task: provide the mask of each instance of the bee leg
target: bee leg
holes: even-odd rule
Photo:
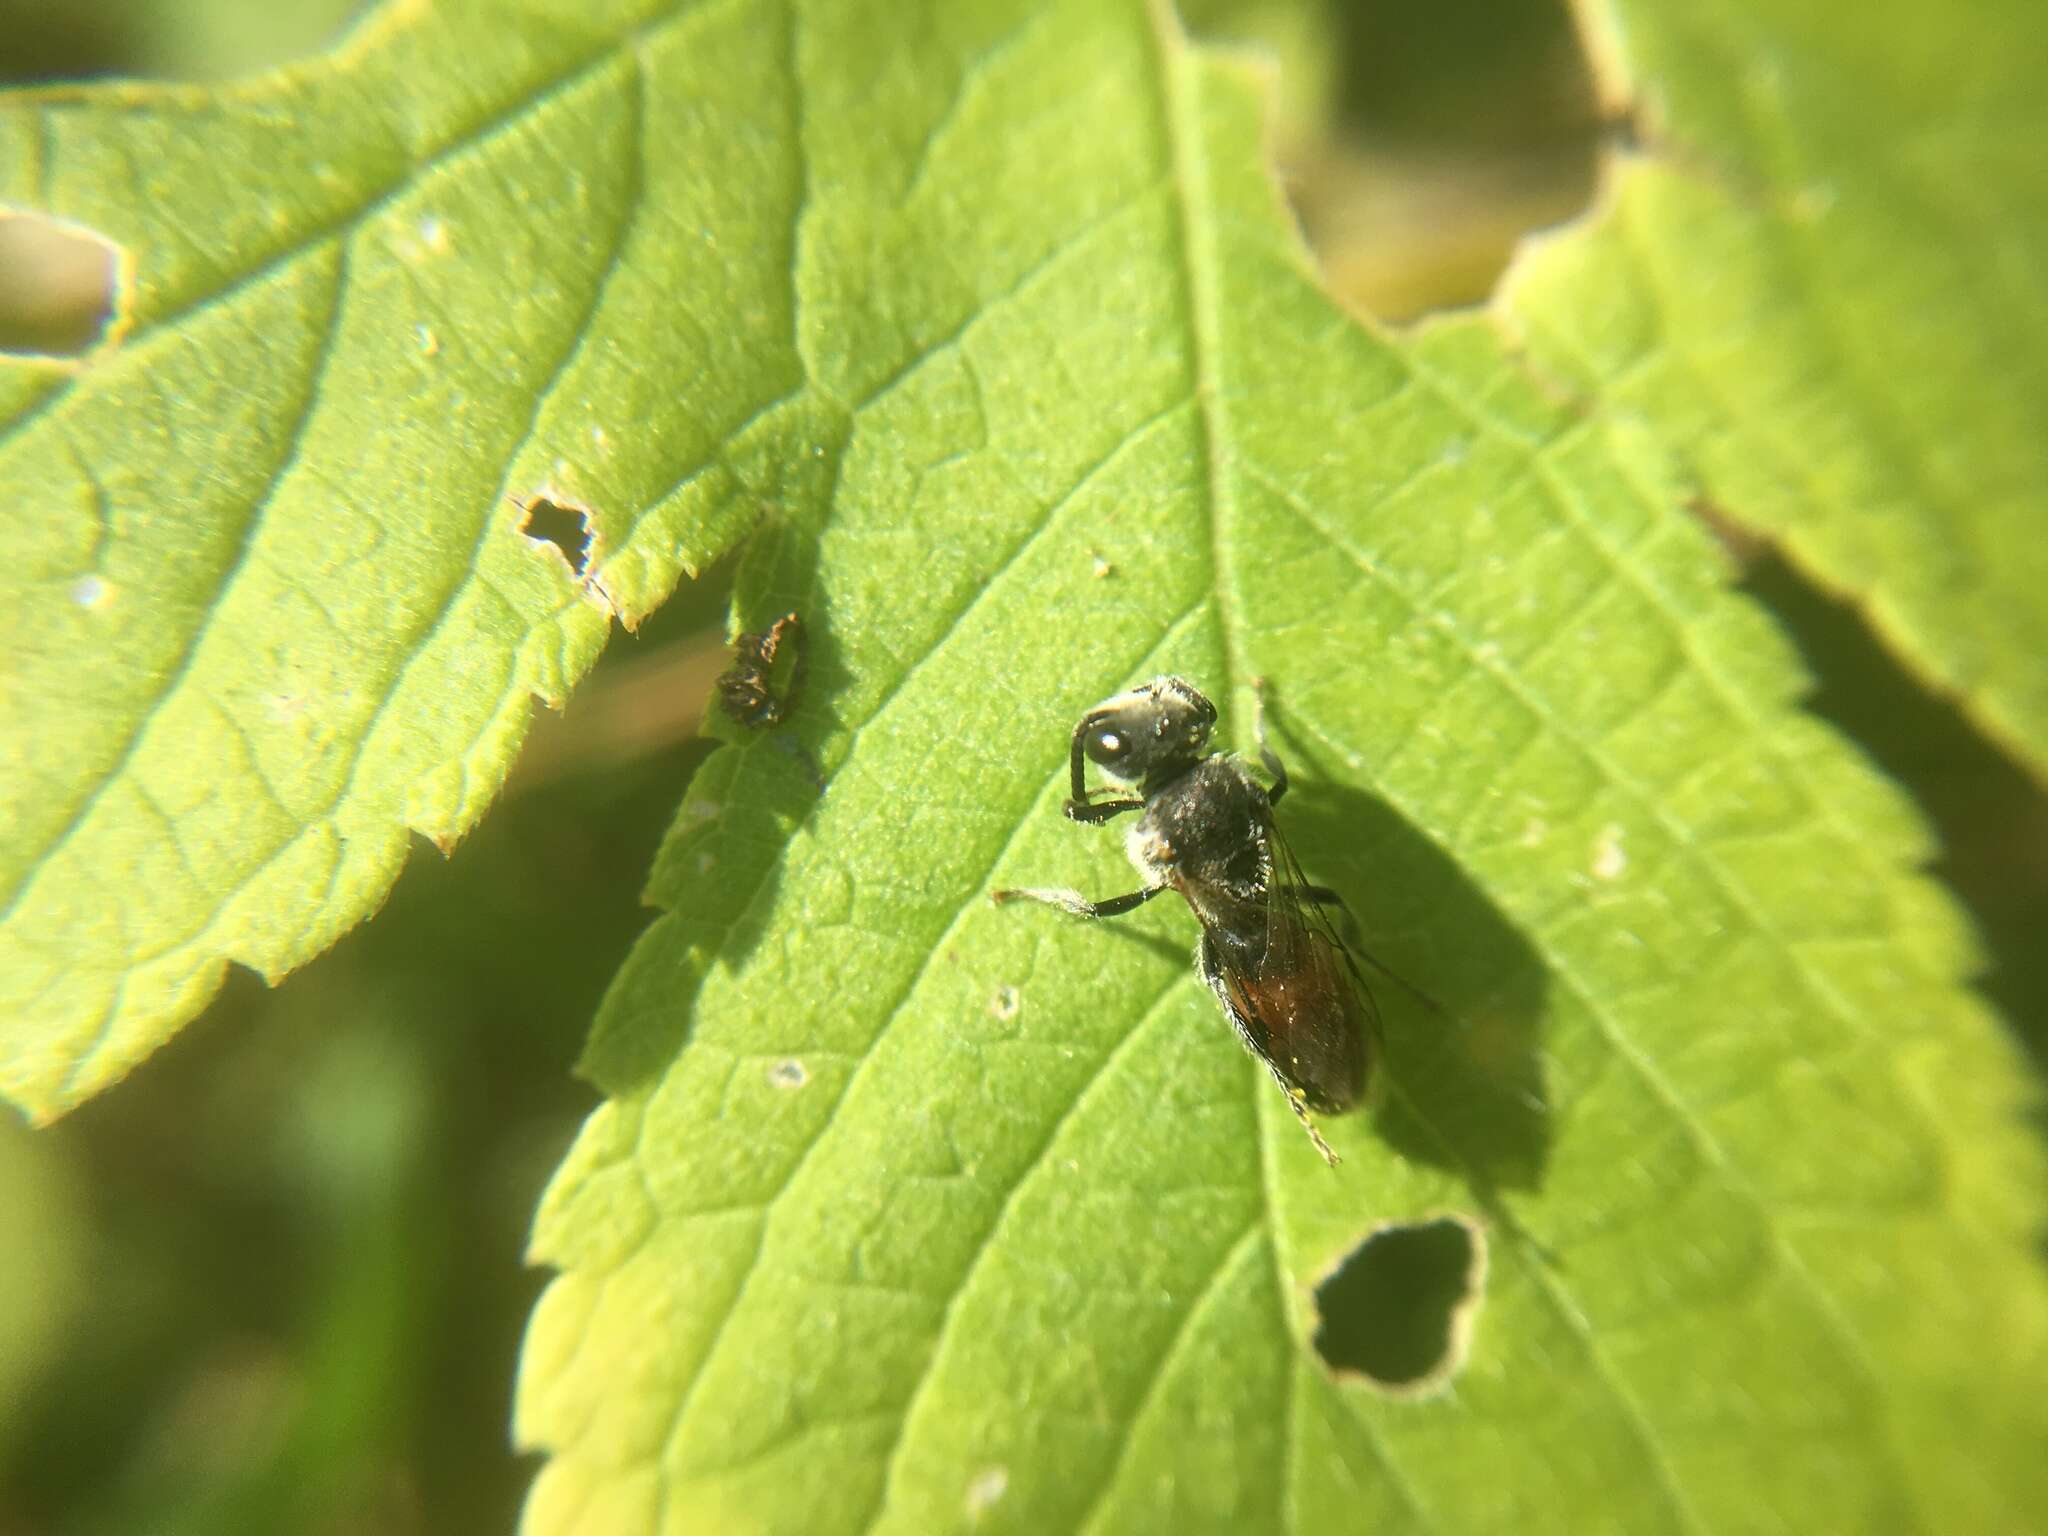
[[[1311,1140],[1328,1165],[1335,1168],[1340,1160],[1313,1124],[1299,1089],[1287,1079],[1271,1053],[1268,1042],[1231,1000],[1221,967],[1209,936],[1205,933],[1198,943],[1196,957],[1198,972],[1213,994],[1249,1053],[1267,1067]]]
[[[1012,888],[993,891],[990,898],[997,904],[1020,899],[1056,906],[1081,917],[1100,918],[1115,916],[1131,911],[1171,888],[1166,884],[1099,901],[1091,901],[1072,889],[1040,888]]]
[[[1093,799],[1097,792],[1086,785],[1085,745],[1089,729],[1102,718],[1102,711],[1092,711],[1077,724],[1070,743],[1070,768],[1071,796],[1064,802],[1063,812],[1069,819],[1086,824],[1098,823],[1129,811],[1143,809],[1143,798],[1127,795],[1101,801]]]
[[[1311,1119],[1305,1106],[1298,1094],[1282,1081],[1281,1086],[1287,1093],[1289,1102],[1302,1126],[1327,1165],[1333,1168],[1337,1166],[1341,1160],[1321,1135]],[[1275,1072],[1276,1082],[1279,1075]]]
[[[1264,677],[1255,677],[1250,680],[1254,695],[1253,729],[1260,760],[1273,782],[1267,790],[1268,804],[1277,804],[1288,791],[1290,780],[1282,761],[1270,746],[1266,731],[1264,698],[1265,682]]]
[[[1068,799],[1063,806],[1063,812],[1069,820],[1085,824],[1099,823],[1128,812],[1143,809],[1144,801],[1133,796],[1111,800],[1093,802]]]

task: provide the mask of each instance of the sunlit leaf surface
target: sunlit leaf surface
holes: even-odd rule
[[[1658,434],[1688,487],[1719,518],[1776,542],[1810,578],[1855,602],[1897,654],[2043,780],[2048,779],[2048,542],[2040,538],[2048,475],[2048,184],[2035,149],[2048,131],[2048,30],[2032,0],[1984,0],[1951,10],[1892,0],[1873,8],[1826,0],[1578,0],[1612,106],[1633,112],[1642,146],[1615,162],[1598,216],[1530,253],[1513,273],[1500,310],[1542,371]]]
[[[116,242],[125,289],[110,341],[80,364],[0,357],[0,507],[11,555],[0,575],[10,634],[0,674],[0,1088],[36,1117],[57,1113],[125,1071],[212,995],[229,959],[276,977],[317,952],[382,902],[416,832],[448,845],[473,823],[501,782],[538,698],[558,702],[594,656],[614,614],[632,623],[763,512],[734,455],[803,381],[788,268],[803,174],[789,129],[788,27],[758,27],[729,7],[473,4],[386,7],[335,56],[242,88],[51,88],[0,95],[0,201],[46,211]],[[534,497],[589,513],[587,569],[520,531]],[[734,114],[759,114],[779,93],[785,117],[735,136]]]
[[[806,170],[793,244],[806,404],[762,450],[795,477],[741,585],[743,618],[802,610],[816,645],[796,731],[827,766],[822,795],[780,738],[720,753],[693,784],[651,884],[663,914],[614,985],[588,1064],[608,1093],[542,1210],[534,1253],[561,1271],[530,1332],[517,1427],[550,1455],[528,1511],[532,1530],[1023,1531],[1494,1529],[1562,1522],[1626,1531],[2009,1526],[2041,1496],[2039,1376],[2048,1306],[2032,1246],[2042,1169],[2017,1120],[2023,1080],[2004,1036],[1957,984],[1971,948],[1951,908],[1912,869],[1927,847],[1898,798],[1790,703],[1801,679],[1766,620],[1724,591],[1683,462],[1638,420],[1564,400],[1478,317],[1396,342],[1338,313],[1308,273],[1257,159],[1260,100],[1247,74],[1191,52],[1156,9],[1077,5],[944,7],[942,24],[892,8],[738,6],[718,13],[755,36],[789,24],[790,117]],[[1449,1024],[1383,985],[1392,1059],[1385,1107],[1326,1126],[1345,1163],[1327,1171],[1191,973],[1192,920],[1166,902],[1101,927],[986,901],[1004,884],[1131,888],[1112,833],[1061,820],[1066,730],[1100,696],[1164,669],[1209,688],[1243,747],[1251,677],[1272,680],[1278,738],[1300,781],[1282,816],[1314,873],[1348,896],[1376,955],[1444,1000]],[[1477,1223],[1487,1252],[1463,1365],[1431,1395],[1399,1397],[1323,1368],[1311,1287],[1368,1232],[1448,1214]]]

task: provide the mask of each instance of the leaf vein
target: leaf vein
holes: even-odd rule
[[[874,1059],[874,1046],[885,1037],[943,949],[948,935],[976,905],[971,899],[959,905],[952,922],[941,931],[895,998],[884,1007],[865,1054],[842,1086],[818,1131],[808,1140],[763,1208],[761,1231],[734,1296],[680,1396],[674,1415],[670,1441],[682,1432],[687,1412],[731,1323],[743,1305],[766,1249],[768,1217],[793,1187],[826,1137],[826,1132]],[[1059,512],[1079,494],[1091,478],[1184,402],[1176,402],[1132,429],[1043,514],[963,607],[947,620],[922,655],[901,670],[867,716],[848,736],[847,752],[882,719],[913,677],[946,647],[968,615],[988,599],[1003,578],[1056,521]],[[982,893],[1027,823],[1019,815],[974,889]],[[749,900],[749,909],[761,900],[771,884],[764,878]],[[1188,610],[1169,630],[1202,607],[1206,597]],[[659,1473],[665,1484],[667,1456]]]
[[[444,589],[434,612],[406,646],[407,654],[355,736],[346,773],[325,808],[306,818],[245,876],[229,888],[195,927],[145,959],[152,959],[201,944],[236,894],[252,885],[315,828],[334,817],[354,792],[367,748],[413,670],[431,650],[451,614],[478,581],[489,535],[499,526],[492,513],[505,496],[503,481],[485,507],[462,573]],[[644,206],[645,75],[634,52],[624,54],[634,84],[633,153],[622,203],[623,215],[615,222],[612,245],[580,316],[567,333],[569,339],[546,376],[535,389],[522,442],[506,459],[515,465],[537,430],[540,413],[571,363],[589,339],[590,322],[618,271],[629,233]],[[470,751],[499,714],[495,709],[464,752]],[[73,1067],[74,1078],[87,1058],[83,1055]],[[463,753],[446,760],[460,765]],[[501,594],[498,600],[516,612]]]
[[[890,1499],[911,1440],[911,1426],[919,1407],[939,1375],[938,1366],[960,1315],[960,1307],[983,1263],[997,1250],[999,1237],[1021,1194],[1048,1160],[1062,1132],[1092,1099],[1143,1033],[1146,1025],[1190,977],[1186,971],[1175,971],[1091,1072],[1050,1124],[1036,1149],[1007,1187],[958,1280],[952,1286],[916,1385],[900,1411],[895,1435],[876,1502],[861,1523],[864,1536],[871,1536],[887,1513]]]
[[[1697,838],[1633,778],[1624,774],[1598,748],[1567,727],[1558,711],[1514,672],[1484,655],[1454,624],[1440,614],[1425,614],[1409,595],[1360,556],[1346,540],[1260,466],[1248,463],[1247,469],[1311,527],[1365,571],[1372,572],[1382,588],[1456,644],[1472,666],[1492,676],[1507,692],[1538,716],[1559,740],[1571,746],[1611,785],[1643,809],[1649,818],[1689,853],[1716,888],[1764,938],[1804,974],[1832,1013],[1851,1030],[1866,1033],[1867,1027],[1832,984],[1772,925],[1765,922],[1752,894],[1712,854],[1712,844]]]
[[[113,763],[86,794],[56,835],[22,861],[21,877],[9,891],[0,912],[0,925],[11,918],[32,886],[38,870],[63,850],[115,782],[125,775],[149,727],[187,679],[223,605],[224,598],[251,557],[269,503],[279,484],[298,460],[308,423],[315,413],[330,362],[350,266],[345,245],[337,248],[333,279],[330,285],[327,319],[320,332],[320,342],[306,369],[306,384],[291,427],[263,493],[251,505],[234,555],[222,577],[215,594],[148,704],[143,707]]]
[[[1165,1383],[1179,1355],[1194,1332],[1197,1320],[1239,1267],[1253,1245],[1265,1236],[1265,1215],[1263,1210],[1226,1249],[1193,1295],[1153,1365],[1126,1422],[1116,1451],[1073,1529],[1081,1536],[1086,1536],[1103,1517],[1106,1502],[1135,1445],[1138,1427]]]

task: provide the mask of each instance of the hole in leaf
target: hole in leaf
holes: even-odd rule
[[[140,72],[143,51],[135,28],[119,14],[123,7],[104,5],[52,5],[43,0],[0,0],[0,82],[11,84]]]
[[[1359,1374],[1382,1388],[1409,1393],[1427,1391],[1443,1382],[1463,1361],[1465,1340],[1484,1279],[1484,1239],[1475,1226],[1462,1218],[1444,1217],[1424,1223],[1379,1228],[1345,1256],[1315,1290],[1319,1323],[1312,1344],[1335,1371]]]
[[[519,532],[533,542],[551,545],[559,551],[576,577],[581,578],[586,571],[593,537],[587,510],[567,505],[537,495],[524,504]]]
[[[61,357],[83,356],[106,339],[116,311],[121,268],[118,250],[111,242],[83,228],[24,211],[0,210],[0,352]]]
[[[58,4],[48,0],[0,0],[0,83],[30,83],[118,76],[201,81],[227,80],[281,64],[330,45],[374,4],[374,0],[291,0],[287,4],[219,3],[179,6],[111,0]]]
[[[1604,123],[1594,77],[1565,0],[1329,0],[1313,5],[1245,7],[1234,0],[1182,0],[1190,29],[1261,48],[1279,62],[1272,149],[1282,183],[1333,292],[1383,319],[1401,321],[1486,299],[1523,235],[1577,217],[1593,198]]]

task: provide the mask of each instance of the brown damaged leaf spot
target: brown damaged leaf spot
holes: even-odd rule
[[[130,252],[91,228],[26,209],[0,207],[0,352],[75,363],[117,344],[131,323],[134,265]]]
[[[1326,1273],[1313,1292],[1318,1321],[1312,1344],[1324,1362],[1339,1379],[1360,1380],[1387,1396],[1413,1399],[1439,1392],[1464,1364],[1485,1283],[1488,1251],[1483,1227],[1472,1218],[1450,1213],[1415,1224],[1385,1224],[1370,1231]]]

